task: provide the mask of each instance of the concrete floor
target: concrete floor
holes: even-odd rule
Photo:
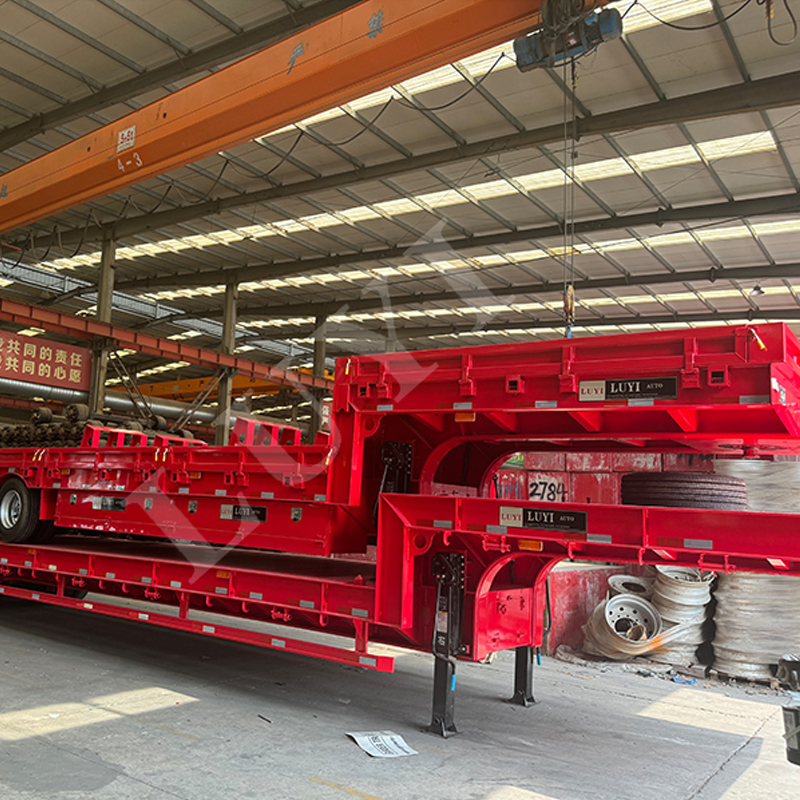
[[[393,676],[42,605],[4,598],[0,602],[0,789],[3,800],[94,798],[212,800],[219,798],[299,798],[383,800],[710,800],[796,800],[800,795],[800,769],[785,762],[780,707],[785,698],[765,691],[701,682],[692,688],[612,667],[579,666],[546,659],[535,680],[539,704],[527,710],[501,702],[511,691],[512,656],[506,652],[492,664],[460,666],[457,705],[458,736],[446,741],[420,731],[430,717],[431,657],[402,653]],[[371,759],[346,737],[344,732],[389,729],[401,734],[420,755],[393,760]]]

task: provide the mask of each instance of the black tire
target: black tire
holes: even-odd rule
[[[138,432],[142,432],[144,429],[142,423],[137,420],[126,420],[123,424],[123,428],[127,430]]]
[[[43,407],[38,407],[33,410],[31,416],[31,421],[35,424],[42,424],[51,423],[53,419],[53,413],[51,409],[41,406]]]
[[[67,419],[73,422],[84,422],[88,420],[90,416],[90,410],[87,404],[72,404],[66,407],[65,414]]]
[[[30,490],[18,477],[11,477],[0,486],[0,540],[11,543],[18,543],[30,541],[34,535],[40,522],[39,517],[40,498],[38,492]]]
[[[51,541],[54,537],[56,533],[55,525],[53,520],[40,520],[32,536],[31,541],[38,543],[45,543]]]
[[[623,475],[621,483],[621,504],[687,508],[696,508],[726,510],[747,510],[747,493],[745,481],[737,478],[702,472],[675,472],[653,473],[642,472]]]
[[[162,432],[166,432],[168,429],[168,424],[164,416],[158,415],[154,415],[152,421],[153,426],[156,431]]]

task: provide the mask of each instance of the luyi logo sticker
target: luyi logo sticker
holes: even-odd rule
[[[608,400],[643,399],[655,398],[662,399],[677,399],[677,378],[673,377],[628,380],[623,379],[613,380],[580,381],[579,386],[579,402],[595,402]]]

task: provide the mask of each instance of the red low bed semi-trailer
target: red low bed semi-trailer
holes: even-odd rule
[[[561,559],[695,566],[708,570],[800,574],[800,516],[743,511],[489,500],[491,475],[510,454],[519,451],[673,452],[753,459],[800,453],[800,344],[785,325],[766,324],[344,358],[337,362],[330,432],[303,446],[292,431],[241,423],[225,447],[209,447],[164,436],[88,426],[80,448],[0,449],[0,593],[391,672],[393,658],[370,653],[369,642],[381,642],[435,653],[432,731],[453,732],[454,670],[458,659],[479,660],[496,651],[516,648],[515,701],[532,703],[532,656],[543,641],[547,575]],[[352,646],[247,629],[235,625],[242,618],[351,638]],[[438,484],[461,488],[465,496],[433,496]],[[147,610],[113,601],[114,596],[148,601]],[[203,611],[229,616],[230,626],[203,618]]]

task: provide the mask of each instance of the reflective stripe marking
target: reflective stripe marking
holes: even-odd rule
[[[684,539],[684,545],[686,548],[703,550],[713,550],[713,540],[691,539]]]
[[[645,407],[654,406],[654,399],[650,398],[629,398],[626,404],[630,407]]]
[[[443,528],[448,529],[453,527],[452,521],[448,520],[433,520],[433,527],[438,528]]]
[[[323,503],[327,501],[327,498],[325,494],[318,494],[314,496],[315,503],[316,502],[323,502]]]
[[[53,482],[52,486],[54,487],[52,488],[61,488],[61,482]]]
[[[215,491],[215,495],[218,496],[227,496],[227,490],[225,489],[216,489]]]
[[[274,497],[274,492],[261,492],[261,498],[264,499],[273,499]]]
[[[180,581],[170,581],[170,587],[175,588],[181,588],[182,586],[182,582]]]
[[[139,613],[138,615],[138,619],[143,620],[148,620],[149,618],[149,614],[145,613]]]
[[[461,402],[453,403],[453,410],[473,410],[473,404],[470,400],[465,402]]]
[[[180,494],[189,494],[189,487],[179,487],[178,492]]]
[[[375,667],[377,666],[377,659],[369,657],[362,656],[359,659],[359,664],[366,666]]]
[[[382,404],[377,406],[377,411],[392,411],[394,407],[393,404]]]
[[[0,558],[0,563],[5,564],[9,563],[8,562],[7,558],[3,557],[4,558]]]
[[[227,595],[228,593],[228,589],[224,587],[215,587],[215,593],[223,595]]]
[[[56,571],[57,569],[57,565],[52,564],[48,566],[48,570],[52,571]]]
[[[357,617],[361,617],[365,618],[368,617],[369,613],[367,610],[354,608],[352,610],[352,615]]]
[[[299,604],[301,608],[314,609],[315,605],[314,601],[300,600]]]
[[[1,586],[0,587],[0,593],[5,593],[5,588]]]
[[[90,610],[94,609],[93,608],[93,604],[91,603],[83,603],[84,608]]]
[[[141,580],[142,583],[146,584],[150,584],[152,583],[152,579],[149,577],[142,577]]]
[[[557,408],[557,401],[538,400],[534,402],[534,407],[538,409],[547,408]]]
[[[263,594],[259,592],[250,592],[249,594],[249,598],[253,600],[263,600]]]
[[[768,395],[744,395],[739,397],[739,404],[762,404],[769,403],[770,399]]]
[[[25,561],[24,564],[24,566],[28,567],[32,567],[32,561]]]
[[[151,486],[147,488],[149,492],[154,493],[158,491],[157,487],[155,486]]]
[[[612,544],[612,536],[604,534],[587,534],[586,541],[590,543],[595,543]]]
[[[498,534],[507,534],[508,530],[505,526],[495,525],[487,525],[486,528],[487,533]]]
[[[286,646],[286,641],[282,639],[273,638],[272,641],[272,646],[281,648],[285,648]]]
[[[41,599],[40,598],[40,594],[36,593],[33,593],[32,595],[32,599],[37,600]]]
[[[16,468],[14,467],[9,467],[8,470],[9,473],[14,473],[16,472]]]
[[[88,569],[82,568],[80,568],[78,572],[79,572],[80,575],[88,575]]]
[[[108,579],[114,579],[116,578],[116,574],[112,572],[107,572],[104,576]]]
[[[202,628],[202,632],[211,633],[215,633],[215,626],[207,625],[203,625]]]

